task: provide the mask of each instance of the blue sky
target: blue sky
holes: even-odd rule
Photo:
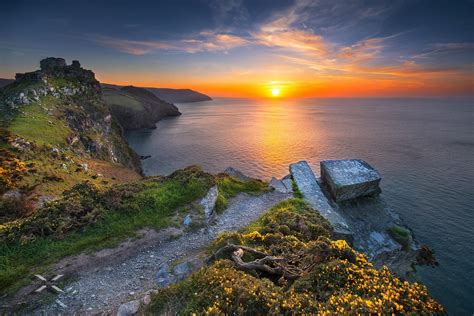
[[[261,92],[258,87],[276,85],[300,95],[337,95],[338,88],[343,95],[358,94],[376,95],[388,91],[393,95],[412,95],[431,94],[436,90],[445,94],[472,94],[474,42],[474,1],[452,1],[314,1],[310,0],[282,1],[259,0],[129,1],[14,1],[3,3],[0,15],[0,77],[13,77],[16,72],[35,70],[40,59],[50,56],[64,57],[68,60],[77,59],[87,68],[93,69],[101,81],[152,86],[188,86],[214,93],[227,95],[240,94],[245,90],[252,89]],[[368,90],[367,85],[375,86]]]

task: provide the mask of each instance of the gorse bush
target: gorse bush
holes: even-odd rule
[[[330,240],[331,225],[299,198],[279,203],[244,231],[221,234],[209,249],[211,256],[210,265],[201,269],[182,282],[164,289],[154,296],[147,312],[154,313],[202,314],[273,315],[316,314],[401,313],[426,314],[444,313],[443,307],[430,297],[423,285],[401,281],[386,268],[379,270],[375,269],[365,256],[356,252],[343,240]],[[228,254],[223,250],[231,248],[233,252]]]

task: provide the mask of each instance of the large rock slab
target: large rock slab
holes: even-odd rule
[[[213,186],[208,192],[205,197],[201,200],[200,204],[203,208],[206,216],[208,218],[212,215],[218,196],[218,190],[217,186]]]
[[[320,162],[321,172],[321,180],[328,188],[335,201],[338,202],[349,200],[368,195],[377,194],[381,192],[379,185],[381,178],[379,172],[363,160],[355,159],[351,159],[349,160],[326,160]]]
[[[334,238],[352,241],[352,233],[346,221],[330,204],[320,187],[313,172],[306,161],[302,161],[290,165],[290,172],[298,188],[305,200],[325,218],[332,224],[334,231]]]

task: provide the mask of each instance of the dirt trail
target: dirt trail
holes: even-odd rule
[[[192,259],[199,261],[199,252],[212,241],[219,232],[236,230],[247,225],[252,221],[256,219],[267,209],[281,201],[290,198],[291,194],[281,193],[274,191],[260,196],[252,196],[245,194],[241,194],[230,200],[229,206],[225,212],[216,218],[215,223],[207,228],[186,232],[174,240],[165,239],[159,234],[143,237],[146,241],[127,242],[122,248],[131,250],[128,256],[124,256],[123,251],[114,249],[104,250],[101,254],[85,255],[88,259],[94,258],[94,267],[89,264],[87,268],[76,272],[77,278],[65,286],[66,293],[56,296],[66,307],[62,307],[55,302],[34,310],[35,315],[45,313],[49,315],[64,314],[95,314],[100,313],[113,314],[121,304],[143,296],[144,292],[158,287],[157,276],[161,266],[170,265],[174,262]]]

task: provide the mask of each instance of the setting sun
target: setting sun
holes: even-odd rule
[[[278,88],[272,88],[271,92],[273,97],[278,97],[280,94],[280,89]]]

